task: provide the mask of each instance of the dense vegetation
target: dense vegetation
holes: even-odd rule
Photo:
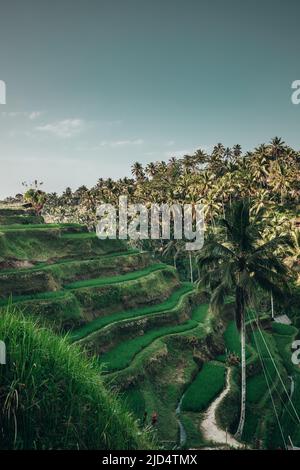
[[[154,445],[145,431],[151,423],[151,413],[158,412],[158,422],[152,428],[161,445],[169,449],[178,444],[178,417],[184,426],[187,436],[186,447],[203,447],[216,445],[206,441],[200,426],[204,411],[224,387],[226,368],[231,367],[230,391],[217,411],[218,424],[234,433],[239,422],[241,391],[241,317],[245,328],[245,384],[246,404],[245,425],[240,438],[250,446],[268,448],[286,447],[288,434],[300,446],[300,389],[299,370],[291,362],[291,343],[299,334],[299,273],[300,241],[297,226],[300,189],[300,154],[276,138],[244,155],[238,145],[229,150],[218,144],[209,155],[202,151],[165,162],[150,163],[144,168],[137,162],[132,167],[133,177],[116,181],[100,179],[93,188],[66,189],[63,195],[27,192],[26,201],[33,205],[28,213],[21,207],[0,206],[0,305],[1,309],[0,338],[6,340],[12,353],[7,367],[1,369],[1,400],[4,404],[2,433],[6,436],[4,448],[147,448]],[[140,240],[129,244],[119,240],[98,240],[94,232],[97,204],[104,202],[118,204],[119,195],[128,195],[128,202],[193,203],[201,202],[205,205],[206,243],[204,250],[188,258],[182,241]],[[294,326],[271,322],[271,305],[276,314],[288,313]],[[244,223],[233,223],[230,218],[238,206],[249,208]],[[292,402],[287,398],[286,390],[290,391],[290,377],[294,380]],[[110,392],[112,386],[122,395],[123,405]],[[77,404],[70,408],[71,394],[79,397]],[[11,301],[24,313],[12,312]],[[55,337],[44,325],[58,333],[64,338]],[[179,402],[182,406],[180,414],[175,413]],[[37,319],[39,324],[27,319],[28,315]],[[126,409],[131,411],[137,422],[127,414]],[[279,292],[283,284],[287,292]],[[55,435],[55,426],[62,430]],[[87,406],[82,400],[88,396]]]
[[[0,369],[1,392],[0,396],[1,434],[1,449],[124,449],[150,447],[150,437],[148,442],[147,437],[139,432],[137,426],[112,392],[105,389],[99,375],[99,371],[94,361],[85,359],[78,348],[70,345],[66,338],[60,338],[10,307],[1,312],[0,337],[6,343],[8,354],[8,364]]]

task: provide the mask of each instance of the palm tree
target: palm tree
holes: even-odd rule
[[[284,151],[285,147],[285,142],[279,137],[275,137],[271,140],[270,145],[271,153],[272,157],[276,159],[277,161]]]
[[[153,177],[156,175],[157,170],[157,166],[154,162],[150,162],[146,167],[145,171],[148,176]]]
[[[202,149],[198,149],[195,153],[194,156],[195,162],[202,167],[204,167],[207,165],[208,161],[208,157],[207,153],[203,150]]]
[[[135,180],[143,180],[145,176],[144,173],[143,167],[141,163],[137,162],[135,162],[132,166],[131,173],[132,171],[132,175],[137,179]]]
[[[289,242],[287,237],[276,237],[267,242],[263,241],[259,228],[262,221],[262,213],[258,214],[256,218],[250,219],[250,205],[248,200],[239,200],[227,211],[226,218],[220,220],[220,230],[209,237],[198,257],[198,261],[201,275],[200,283],[211,288],[212,292],[210,304],[213,312],[219,312],[226,298],[233,291],[235,295],[235,317],[237,326],[241,334],[241,409],[239,423],[235,438],[241,438],[245,420],[246,390],[246,356],[245,352],[246,338],[246,308],[253,304],[259,288],[279,298],[288,286],[289,273],[288,269],[276,255],[277,248]]]
[[[184,170],[187,174],[195,172],[197,164],[197,160],[196,160],[195,156],[188,155],[184,155],[184,156],[182,159],[182,165],[184,169]]]
[[[233,155],[236,161],[239,159],[242,153],[242,148],[240,144],[235,144],[232,149],[233,151]]]

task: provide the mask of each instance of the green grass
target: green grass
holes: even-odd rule
[[[30,225],[43,223],[43,218],[39,216],[33,215],[5,215],[7,216],[0,215],[0,227],[4,225],[25,225],[32,224]]]
[[[151,257],[146,253],[140,253],[137,251],[131,251],[97,256],[93,259],[83,260],[61,260],[52,264],[44,263],[29,268],[4,270],[0,272],[0,281],[1,287],[0,294],[0,298],[7,298],[11,295],[17,296],[22,295],[31,295],[48,291],[55,291],[63,289],[63,285],[80,280],[104,278],[120,275],[135,271],[141,270],[152,263]]]
[[[73,239],[77,240],[88,239],[97,239],[98,241],[98,238],[95,232],[84,232],[82,233],[64,233],[60,236],[64,239],[68,239],[73,240]]]
[[[185,393],[182,403],[182,411],[188,411],[199,412],[207,408],[211,401],[221,392],[225,385],[225,368],[223,364],[211,361],[204,363],[203,367]]]
[[[105,353],[99,358],[99,362],[104,365],[104,371],[113,372],[128,367],[137,354],[157,339],[168,335],[181,333],[196,328],[200,322],[203,322],[207,314],[208,306],[206,305],[202,305],[194,309],[190,319],[183,323],[175,325],[169,325],[153,329],[140,336],[124,341],[111,350]]]
[[[231,321],[228,325],[224,333],[224,337],[225,345],[228,351],[237,355],[240,357],[241,350],[241,346],[240,335],[236,326],[236,325],[235,321]]]
[[[180,419],[183,425],[186,432],[187,438],[186,442],[183,449],[188,449],[195,448],[197,449],[204,444],[204,440],[202,436],[199,424],[199,415],[185,412],[180,414]]]
[[[116,284],[128,281],[135,280],[148,275],[154,272],[166,269],[175,270],[172,267],[162,263],[157,264],[153,264],[142,270],[132,272],[122,275],[118,275],[109,277],[79,281],[66,285],[64,289],[77,289],[102,286],[108,284]]]
[[[232,353],[239,357],[240,359],[241,353],[241,345],[240,334],[237,328],[235,321],[230,321],[227,326],[224,335],[225,347],[228,353]],[[246,346],[246,355],[247,359],[251,356],[251,352],[248,346]],[[226,355],[221,355],[217,357],[217,359],[223,362],[226,360]]]
[[[146,411],[146,406],[144,397],[138,385],[134,386],[132,386],[127,389],[121,396],[122,400],[124,400],[126,406],[129,410],[130,411],[134,413],[135,417],[141,420],[143,419],[144,412]]]
[[[292,336],[296,334],[297,334],[298,330],[294,326],[290,325],[283,324],[275,322],[272,322],[272,330],[276,333],[280,335],[283,335]]]
[[[68,293],[65,291],[51,291],[47,292],[43,292],[30,295],[11,296],[10,299],[4,299],[0,301],[0,306],[5,306],[9,304],[10,302],[14,303],[33,300],[46,300],[57,299],[65,297]]]
[[[40,230],[62,229],[67,228],[82,228],[84,227],[79,224],[56,224],[52,223],[54,224],[26,224],[28,225],[20,224],[4,225],[0,225],[0,232],[7,232],[19,230],[23,231]]]
[[[41,328],[31,320],[22,316],[10,306],[1,316],[0,329],[0,338],[6,343],[8,363],[0,368],[1,393],[0,398],[0,412],[1,430],[0,449],[147,449],[155,447],[144,433],[140,432],[136,424],[112,391],[106,389],[102,382],[99,370],[94,361],[84,358],[80,350],[65,339],[56,336],[45,328]]]
[[[0,276],[4,275],[22,273],[27,273],[44,270],[52,270],[57,266],[61,267],[70,265],[71,266],[79,263],[83,264],[100,260],[133,255],[141,253],[138,249],[130,249],[129,250],[113,253],[104,254],[98,257],[76,260],[78,259],[65,259],[59,260],[49,264],[45,262],[41,263],[38,263],[31,267],[27,268],[1,269]]]
[[[262,372],[247,379],[247,391],[246,389],[247,401],[250,403],[258,403],[268,392],[268,386],[263,370]],[[277,377],[276,371],[271,359],[264,358],[263,360],[266,373],[269,381],[269,385],[272,387],[274,384]]]
[[[133,272],[123,275],[104,278],[93,279],[85,281],[81,281],[67,285],[64,289],[57,291],[42,292],[34,294],[12,296],[11,299],[5,299],[0,301],[0,306],[8,305],[6,304],[11,301],[14,303],[17,302],[21,302],[29,300],[44,300],[55,299],[64,297],[69,290],[73,290],[96,287],[101,287],[101,286],[117,284],[142,278],[154,272],[166,270],[174,271],[174,268],[163,264],[157,264],[155,265],[150,265],[147,269]]]
[[[90,258],[105,254],[116,252],[125,251],[127,247],[125,242],[121,240],[100,240],[92,234],[87,233],[79,234],[81,237],[64,237],[64,231],[69,230],[76,230],[73,228],[52,228],[47,225],[43,228],[30,230],[27,228],[23,230],[19,229],[4,231],[0,231],[0,261],[5,261],[9,259],[18,260],[30,260],[33,262],[42,262],[50,260],[67,259],[77,259],[77,260]]]
[[[137,317],[169,311],[175,308],[179,301],[181,297],[190,292],[194,289],[190,283],[185,283],[165,301],[159,304],[154,305],[146,307],[131,309],[127,311],[118,312],[105,317],[100,317],[79,329],[76,330],[70,333],[70,339],[73,341],[77,341],[85,337],[110,324],[126,319],[131,319]]]

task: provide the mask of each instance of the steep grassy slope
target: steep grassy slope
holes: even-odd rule
[[[56,337],[53,333],[39,327],[32,321],[9,307],[5,311],[1,310],[0,339],[6,343],[7,351],[7,364],[0,367],[0,412],[1,430],[0,449],[128,449],[149,448],[155,446],[148,436],[140,432],[136,424],[111,391],[104,387],[98,369],[93,361],[85,359],[76,346],[71,346],[66,339]]]

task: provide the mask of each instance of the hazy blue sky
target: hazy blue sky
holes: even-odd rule
[[[220,140],[227,147],[239,142],[245,150],[278,135],[295,148],[300,148],[300,106],[291,105],[291,82],[300,78],[300,0],[23,0],[0,0],[0,78],[7,83],[7,105],[0,105],[0,197],[20,191],[22,180],[43,179],[49,191],[60,191],[69,184],[74,189],[81,184],[92,185],[101,177],[118,177],[129,175],[132,161],[147,162],[183,154],[200,147],[209,148]]]

